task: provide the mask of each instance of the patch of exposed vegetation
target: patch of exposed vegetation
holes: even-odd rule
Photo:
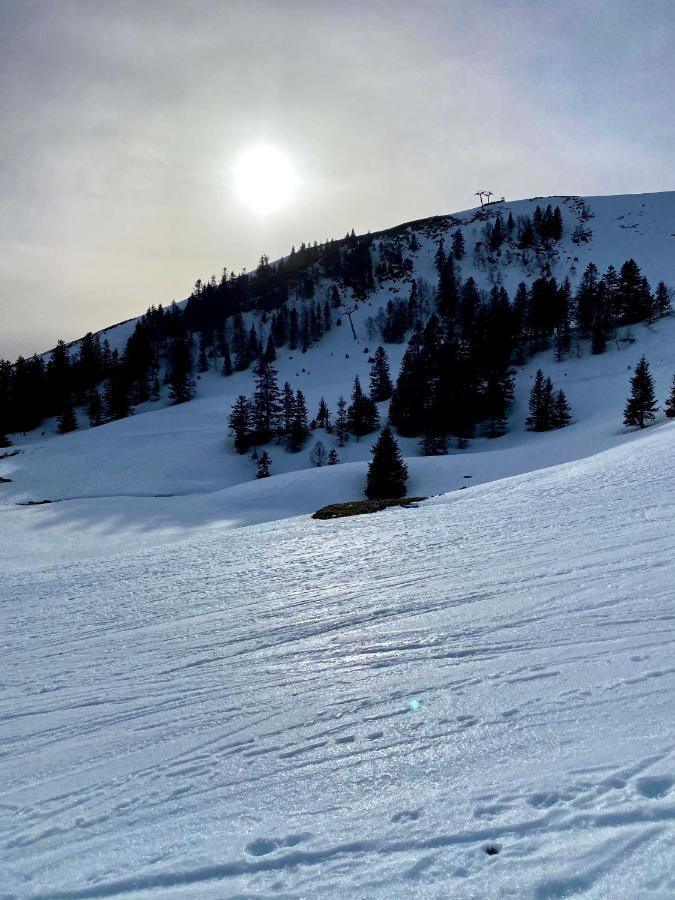
[[[396,499],[385,499],[362,500],[328,505],[313,513],[312,518],[322,520],[353,516],[377,512],[392,507],[413,505],[427,499],[426,497],[407,497]]]

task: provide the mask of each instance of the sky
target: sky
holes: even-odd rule
[[[672,95],[675,78],[675,4],[668,0],[450,0],[331,2],[299,0],[182,0],[0,0],[0,357],[27,356],[141,313],[150,305],[187,297],[196,278],[254,268],[262,252],[274,259],[300,243],[388,227],[404,221],[475,206],[474,191],[485,188],[509,199],[544,195],[634,193],[675,189],[675,122]],[[265,216],[241,203],[232,172],[244,151],[262,143],[278,148],[294,165],[299,181],[290,203]]]

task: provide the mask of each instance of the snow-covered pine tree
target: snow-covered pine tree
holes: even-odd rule
[[[654,384],[649,365],[644,354],[637,364],[634,375],[630,378],[631,394],[626,403],[624,411],[624,425],[637,427],[643,429],[654,420],[657,409]]]
[[[339,463],[339,457],[337,451],[332,447],[328,454],[327,461],[328,465],[335,465]]]
[[[368,468],[366,490],[366,496],[370,499],[393,499],[405,496],[407,477],[407,467],[402,458],[399,447],[390,428],[386,425],[372,449],[373,456]]]

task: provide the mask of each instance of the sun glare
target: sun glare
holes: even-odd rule
[[[233,169],[235,187],[240,200],[248,208],[261,215],[271,213],[288,205],[296,191],[299,181],[295,168],[289,158],[281,150],[269,145],[258,145],[245,151],[236,162]]]

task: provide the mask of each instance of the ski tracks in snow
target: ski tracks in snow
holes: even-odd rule
[[[8,576],[2,633],[0,852],[6,897],[184,896],[517,897],[613,896],[672,897],[675,793],[673,538],[667,517],[643,511],[670,504],[669,442],[652,440],[639,458],[626,452],[489,486],[409,510],[325,524],[299,519],[151,551]]]

